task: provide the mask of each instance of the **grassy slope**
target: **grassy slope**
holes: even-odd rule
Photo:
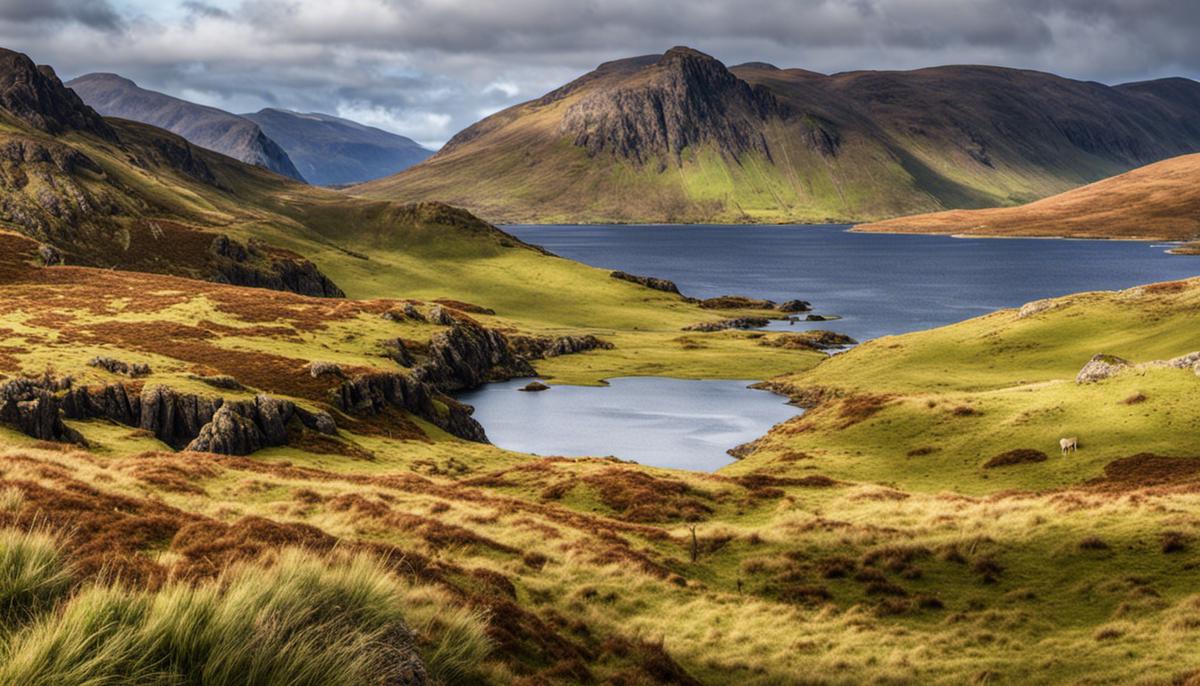
[[[1109,461],[1141,452],[1191,458],[1200,447],[1194,438],[1200,410],[1195,394],[1200,380],[1190,369],[1151,369],[1125,374],[1097,384],[1077,385],[1074,375],[1095,353],[1113,354],[1137,363],[1163,360],[1194,352],[1200,345],[1200,322],[1194,314],[1200,301],[1200,282],[1190,281],[1113,293],[1083,294],[1055,301],[1044,311],[1022,317],[1012,309],[932,331],[878,339],[829,360],[812,371],[778,378],[771,383],[782,391],[804,396],[816,389],[840,398],[822,404],[804,417],[776,428],[756,453],[731,471],[762,469],[785,454],[800,451],[814,458],[804,463],[834,477],[885,482],[906,489],[935,491],[950,487],[966,493],[988,493],[1010,488],[1041,489],[1066,485],[1097,476]],[[1050,453],[1047,462],[1006,469],[984,469],[981,464],[997,454],[1026,447]],[[1058,438],[1078,435],[1082,448],[1076,455],[1058,457]],[[1122,402],[1140,393],[1145,399],[1132,405]]]
[[[967,211],[959,210],[906,217],[857,226],[855,230],[889,232],[942,233],[993,236],[1061,236],[1095,238],[1117,238],[1191,241],[1200,236],[1200,155],[1185,155],[1153,164],[1073,190],[1018,207]]]
[[[489,446],[463,443],[422,425],[429,438],[398,440],[346,424],[340,440],[373,457],[292,447],[268,449],[247,460],[163,453],[162,446],[123,427],[89,422],[75,425],[95,444],[92,454],[51,452],[9,432],[1,432],[5,484],[25,491],[19,522],[51,521],[74,530],[98,517],[62,495],[85,481],[106,493],[161,502],[216,529],[246,532],[201,548],[160,518],[148,538],[121,533],[149,526],[141,506],[123,505],[132,520],[94,534],[122,545],[111,553],[78,544],[79,565],[136,564],[145,574],[194,573],[236,551],[272,549],[291,538],[246,529],[251,518],[312,525],[342,541],[388,546],[406,559],[405,574],[427,574],[417,560],[437,560],[433,583],[468,605],[499,608],[490,625],[496,648],[480,669],[490,683],[537,673],[554,683],[573,683],[581,663],[595,676],[654,681],[654,648],[636,643],[635,634],[657,643],[702,683],[776,684],[825,673],[833,684],[882,679],[925,683],[1071,681],[1085,675],[1102,684],[1181,675],[1200,667],[1191,648],[1198,615],[1188,572],[1200,527],[1193,487],[1085,486],[1111,460],[1144,450],[1193,458],[1198,380],[1190,371],[1156,370],[1080,388],[1070,379],[1096,351],[1144,362],[1193,350],[1200,284],[1191,282],[1119,293],[1070,296],[1023,320],[1010,310],[946,328],[876,341],[778,381],[793,392],[820,385],[850,396],[891,395],[881,410],[846,428],[840,400],[775,429],[750,457],[716,475],[672,472],[598,460],[536,461]],[[425,338],[437,326],[392,324],[372,313],[379,303],[343,303],[152,277],[67,268],[38,270],[5,288],[2,351],[27,369],[79,369],[82,382],[109,378],[80,364],[97,351],[154,365],[156,379],[184,384],[192,363],[144,347],[163,345],[154,335],[121,339],[100,324],[210,322],[222,335],[206,344],[290,357],[379,367],[374,344],[385,337]],[[1035,447],[1052,454],[1044,463],[983,471],[981,461],[1012,447]],[[553,362],[583,377],[623,362],[588,353]],[[651,301],[623,314],[631,336],[652,312],[672,312]],[[1059,458],[1053,444],[1063,430],[1080,435],[1082,451]],[[566,308],[530,320],[543,331],[563,327],[573,314]],[[688,519],[698,524],[699,560],[690,561]],[[1182,552],[1162,552],[1167,531],[1183,540]],[[689,335],[715,347],[733,334]],[[1139,390],[1148,399],[1137,406],[1119,402]],[[983,414],[957,417],[952,409],[966,404]],[[536,304],[513,301],[514,312],[536,312]],[[905,455],[920,446],[939,449],[920,458]],[[77,338],[90,329],[103,337],[94,344]],[[636,353],[634,337],[615,357]],[[693,369],[697,375],[727,372],[727,368]]]

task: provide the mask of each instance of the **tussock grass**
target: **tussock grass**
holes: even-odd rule
[[[49,533],[37,531],[26,532],[8,529],[0,532],[0,633],[28,620],[53,606],[69,590],[71,579],[66,562],[60,553],[58,541]],[[6,497],[15,489],[11,487],[3,492]]]
[[[115,585],[92,585],[81,590],[52,611],[44,601],[23,600],[19,606],[36,608],[38,617],[8,640],[0,667],[0,683],[34,686],[88,686],[106,683],[172,684],[367,684],[396,682],[425,669],[439,683],[453,683],[474,674],[490,649],[480,617],[470,611],[449,609],[448,599],[434,591],[401,583],[373,557],[337,555],[327,560],[290,548],[269,565],[241,564],[228,569],[219,579],[197,585],[171,583],[157,591],[134,590]],[[57,554],[52,540],[42,537],[33,545],[43,556]],[[61,598],[61,584],[56,584],[52,598]],[[417,632],[405,621],[410,612]]]

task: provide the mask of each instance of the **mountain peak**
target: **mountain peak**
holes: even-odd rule
[[[770,157],[762,137],[756,134],[760,123],[779,107],[771,93],[752,87],[729,71],[720,61],[702,52],[686,47],[676,47],[669,50],[655,63],[616,82],[599,85],[570,106],[563,117],[560,129],[574,138],[574,143],[594,155],[605,150],[639,162],[657,158],[661,167],[671,157],[677,160],[684,149],[706,143],[715,144],[723,153],[735,156],[752,149]]]
[[[665,52],[659,60],[657,64],[664,65],[678,62],[691,61],[705,61],[720,62],[715,58],[701,51],[685,46],[675,46]]]
[[[70,131],[84,131],[108,140],[116,140],[116,134],[100,115],[83,103],[75,93],[63,85],[51,67],[38,66],[24,54],[0,48],[0,107],[22,121],[40,130],[54,134]]]

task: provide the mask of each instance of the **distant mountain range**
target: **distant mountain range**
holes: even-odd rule
[[[1019,207],[976,210],[961,210],[906,217],[860,226],[859,230],[875,231],[1000,236],[1064,236],[1086,238],[1139,238],[1157,240],[1200,241],[1200,153],[1168,159],[1076,189]]]
[[[359,183],[396,173],[430,157],[434,152],[408,138],[341,118],[319,113],[305,113],[270,108],[242,116],[256,124],[285,150],[305,178],[311,183],[321,185],[342,185]]]
[[[878,219],[955,208],[984,208],[1029,202],[1155,161],[1200,150],[1200,84],[1183,78],[1114,86],[1072,80],[1045,73],[986,66],[949,66],[903,72],[854,72],[826,75],[754,62],[728,68],[712,57],[688,48],[674,48],[664,54],[613,61],[541,98],[506,109],[460,132],[434,157],[399,174],[355,187],[350,192],[396,200],[439,199],[466,207],[496,222],[768,222]]]
[[[222,153],[244,162],[262,167],[297,180],[305,180],[285,151],[252,121],[216,108],[197,104],[161,93],[141,88],[133,81],[114,74],[92,73],[69,81],[66,85],[77,93],[82,100],[102,115],[127,119],[153,125],[178,134],[197,146]]]
[[[114,74],[95,73],[79,77],[67,83],[85,102],[103,115],[128,119],[164,128],[184,137],[191,143],[276,172],[289,177],[319,185],[339,185],[359,183],[395,173],[429,157],[433,153],[408,138],[330,115],[267,109],[251,114],[239,115],[139,87],[133,81]]]

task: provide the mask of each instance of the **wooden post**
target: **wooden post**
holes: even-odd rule
[[[689,526],[691,533],[691,560],[694,564],[698,558],[698,544],[695,524]]]

